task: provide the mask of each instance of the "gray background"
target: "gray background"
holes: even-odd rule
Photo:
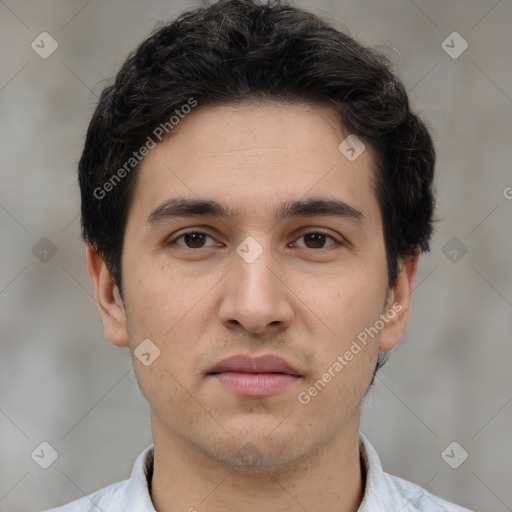
[[[104,79],[112,77],[129,52],[159,23],[174,17],[186,7],[200,4],[186,1],[26,1],[0,0],[0,122],[1,188],[0,192],[1,250],[0,303],[2,314],[0,393],[0,511],[35,511],[64,503],[129,476],[134,459],[151,441],[148,408],[137,386],[127,351],[115,348],[103,339],[79,235],[79,198],[75,169],[88,123]],[[401,345],[395,349],[364,404],[363,430],[379,451],[386,470],[413,481],[446,498],[476,510],[512,511],[512,388],[511,383],[512,273],[510,269],[512,193],[511,152],[512,92],[512,1],[319,0],[294,3],[335,19],[335,24],[369,46],[378,46],[393,57],[399,49],[398,72],[410,92],[411,102],[432,128],[438,152],[437,179],[439,220],[431,251],[421,262],[410,323]],[[45,471],[34,462],[30,453],[45,440],[59,452],[59,458]],[[30,46],[42,31],[48,31],[60,46],[48,59],[42,59]],[[466,462],[453,470],[440,455],[455,440],[470,454]],[[455,60],[446,53],[441,43],[455,30],[470,44],[467,50]],[[58,251],[44,263],[31,250],[42,237],[50,238]],[[457,460],[462,452],[456,447],[451,460]]]

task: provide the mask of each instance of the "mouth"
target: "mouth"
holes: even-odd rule
[[[225,359],[216,364],[206,375],[215,380],[225,389],[242,396],[261,397],[273,395],[282,391],[294,383],[298,382],[302,377],[298,370],[282,358],[271,355],[266,355],[255,358],[240,354]]]

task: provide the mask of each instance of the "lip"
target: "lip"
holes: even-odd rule
[[[280,357],[271,355],[265,355],[255,358],[243,354],[239,354],[225,359],[218,363],[208,372],[208,376],[213,378],[217,381],[226,389],[242,396],[259,397],[269,396],[277,393],[300,380],[302,376],[292,365]]]
[[[286,374],[294,376],[300,376],[299,371],[285,360],[277,356],[271,355],[265,355],[255,358],[242,354],[238,354],[222,360],[213,367],[208,373],[212,374],[230,372],[235,372],[251,374],[266,374],[273,373]]]

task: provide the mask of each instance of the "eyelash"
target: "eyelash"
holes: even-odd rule
[[[193,230],[182,233],[172,239],[167,241],[167,245],[177,245],[176,242],[181,239],[188,234],[198,234],[205,235],[213,239],[213,237],[207,233],[201,231]],[[342,245],[342,242],[338,240],[332,235],[324,231],[316,229],[318,230],[314,230],[302,233],[297,240],[307,235],[314,234],[319,234],[324,235],[329,238],[336,243],[334,244]],[[202,249],[206,249],[210,247],[191,248],[184,246],[179,246],[185,249],[194,251],[198,251]],[[322,247],[317,249],[313,249],[305,247],[305,249],[309,249],[315,251],[325,250],[332,246]]]

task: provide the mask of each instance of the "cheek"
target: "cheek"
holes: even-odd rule
[[[162,423],[166,424],[169,429],[177,431],[184,426],[191,425],[197,420],[198,414],[202,414],[202,409],[198,406],[198,402],[194,398],[194,394],[184,390],[189,387],[179,372],[179,368],[186,367],[186,362],[181,361],[177,368],[173,368],[170,364],[166,353],[162,352],[159,358],[147,367],[143,365],[138,361],[134,361],[134,367],[137,381],[141,391],[151,407],[152,412],[158,416]]]
[[[190,314],[194,302],[195,294],[186,289],[168,273],[164,279],[159,266],[155,272],[146,272],[141,265],[137,270],[130,275],[130,285],[126,292],[127,314],[127,327],[135,374],[141,390],[156,414],[169,410],[178,411],[182,422],[188,422],[187,415],[195,403],[189,403],[190,396],[183,391],[183,386],[189,389],[190,383],[185,372],[193,366],[193,333],[190,329]],[[152,341],[149,351],[157,355],[149,365],[144,365],[144,358],[138,359],[136,349],[146,338]]]
[[[158,382],[164,386],[159,389],[167,389],[174,386],[172,376],[182,382],[184,378],[184,369],[192,368],[197,347],[196,341],[202,338],[206,323],[209,317],[205,308],[208,304],[205,294],[217,281],[210,277],[199,282],[183,272],[172,271],[167,265],[140,265],[130,267],[134,270],[130,274],[127,266],[128,285],[125,294],[127,310],[127,326],[130,345],[132,353],[144,339],[150,339],[161,353],[148,370],[135,359],[133,364],[139,368],[138,375],[147,382],[154,379],[153,385]]]
[[[317,374],[309,381],[308,386],[317,382],[316,389],[311,392],[323,395],[317,402],[326,401],[338,404],[342,401],[349,407],[362,397],[366,391],[374,371],[378,355],[378,342],[380,334],[371,329],[379,319],[386,296],[386,273],[376,272],[368,268],[360,270],[353,269],[349,272],[337,273],[322,285],[314,288],[303,286],[304,302],[310,306],[313,311],[320,312],[325,334],[321,336],[316,336],[318,345],[315,349],[317,356]]]
[[[174,331],[180,327],[180,322],[185,318],[200,297],[200,290],[190,284],[190,279],[179,279],[179,274],[160,264],[150,264],[141,262],[136,265],[126,265],[125,280],[127,284],[125,293],[127,304],[127,319],[130,337],[135,343],[139,337],[154,339],[160,343],[172,336]]]
[[[364,329],[374,324],[382,310],[386,296],[387,275],[383,272],[376,272],[369,267],[360,269],[352,267],[331,273],[319,279],[308,280],[302,285],[297,294],[302,300],[322,321],[327,335],[335,341],[338,348],[342,348],[343,344],[355,337]]]

